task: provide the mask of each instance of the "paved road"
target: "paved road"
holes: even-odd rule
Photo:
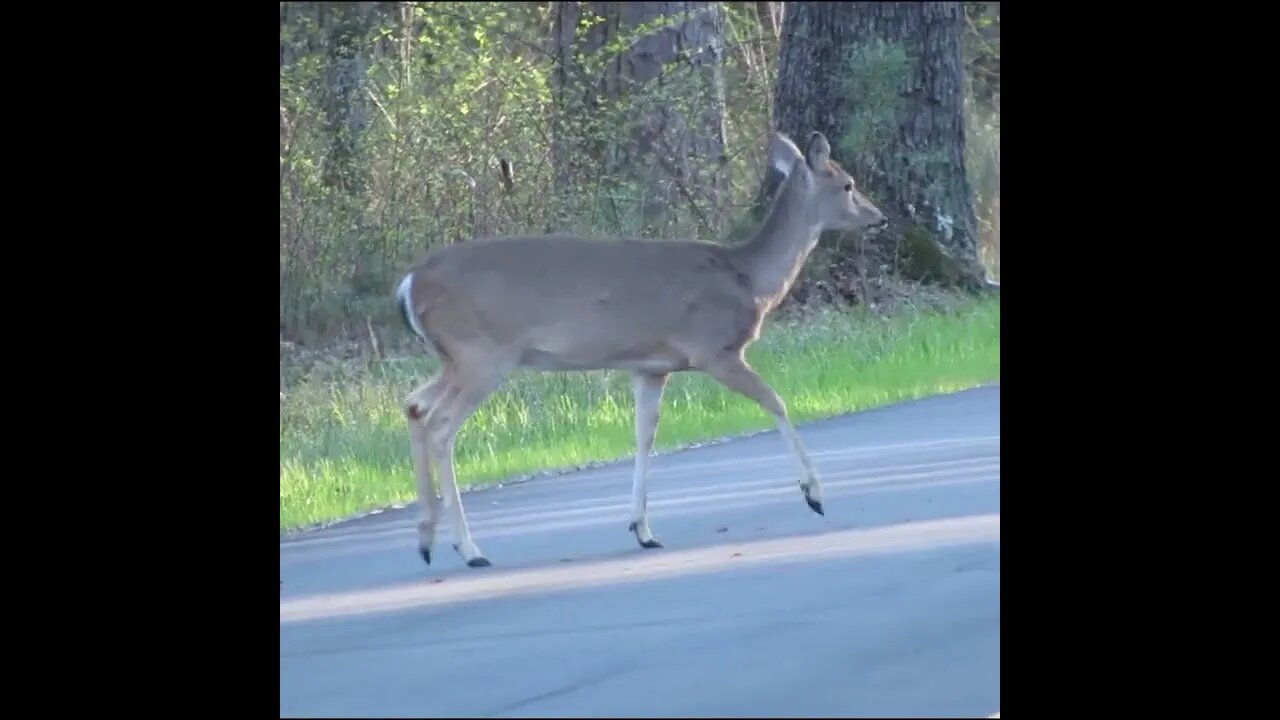
[[[416,553],[414,507],[281,541],[281,714],[299,716],[674,716],[932,716],[986,717],[999,710],[1000,612],[999,495],[999,387],[987,387],[825,421],[799,428],[824,483],[825,518],[810,512],[796,486],[796,468],[777,432],[654,458],[651,468],[649,518],[664,550],[641,550],[628,530],[629,463],[463,495],[475,537],[494,568],[468,569],[446,543],[430,568]]]

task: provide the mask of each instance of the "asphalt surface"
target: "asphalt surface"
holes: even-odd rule
[[[777,431],[653,458],[649,483],[649,522],[663,549],[643,550],[629,532],[630,462],[462,495],[475,539],[494,567],[469,569],[452,549],[446,524],[430,567],[416,553],[416,505],[281,541],[281,716],[707,717],[762,716],[986,717],[1000,710],[999,387],[995,386],[903,404],[798,427],[823,484],[824,518],[809,511],[797,486],[798,469]]]

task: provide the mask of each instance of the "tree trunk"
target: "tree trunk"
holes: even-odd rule
[[[359,142],[367,123],[367,103],[364,93],[364,79],[369,59],[365,48],[372,12],[369,3],[319,3],[321,26],[327,30],[326,79],[323,99],[327,132],[331,137],[330,150],[322,176],[326,185],[349,194],[356,194],[364,188],[363,173],[357,162]]]
[[[552,51],[558,65],[552,82],[558,117],[553,125],[553,152],[558,188],[565,193],[582,192],[596,182],[629,180],[644,232],[652,233],[681,223],[673,217],[686,214],[703,233],[715,233],[723,223],[727,182],[724,153],[723,18],[717,4],[704,2],[558,2],[553,10]],[[642,34],[644,26],[657,24],[658,28]],[[582,30],[584,20],[600,19]]]
[[[965,28],[964,7],[959,2],[788,2],[784,14],[775,115],[778,129],[803,144],[815,129],[831,139],[836,156],[878,206],[895,220],[891,241],[909,249],[917,261],[915,275],[968,287],[983,280],[977,257],[977,234],[972,192],[965,166],[963,33]]]

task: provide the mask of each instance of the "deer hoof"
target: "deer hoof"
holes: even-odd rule
[[[634,533],[638,542],[642,548],[649,549],[658,549],[664,546],[651,536],[647,538],[642,537],[639,531],[638,523],[633,521],[628,525],[628,530]]]
[[[821,516],[824,515],[823,507],[821,501],[817,501],[806,495],[805,498],[807,504],[813,511]]]
[[[480,554],[479,550],[472,545],[470,547],[473,554],[468,560],[468,553],[464,552],[458,544],[454,544],[453,547],[465,560],[466,566],[474,568],[487,567],[492,566],[490,562]]]

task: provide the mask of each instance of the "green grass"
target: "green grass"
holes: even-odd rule
[[[803,323],[767,324],[760,340],[748,350],[748,360],[783,398],[795,423],[960,389],[999,380],[999,298],[987,298],[956,310],[906,314],[888,319],[860,313],[822,312]],[[314,374],[290,389],[281,401],[281,529],[287,530],[416,499],[402,404],[406,394],[429,377],[435,364],[425,357],[384,362],[358,375]],[[629,457],[634,450],[634,416],[628,375],[614,372],[523,374],[515,374],[463,427],[456,446],[456,471],[461,487],[472,487],[535,471]],[[754,403],[730,392],[699,373],[673,374],[664,398],[656,449],[667,449],[713,438],[771,428],[772,420]]]

